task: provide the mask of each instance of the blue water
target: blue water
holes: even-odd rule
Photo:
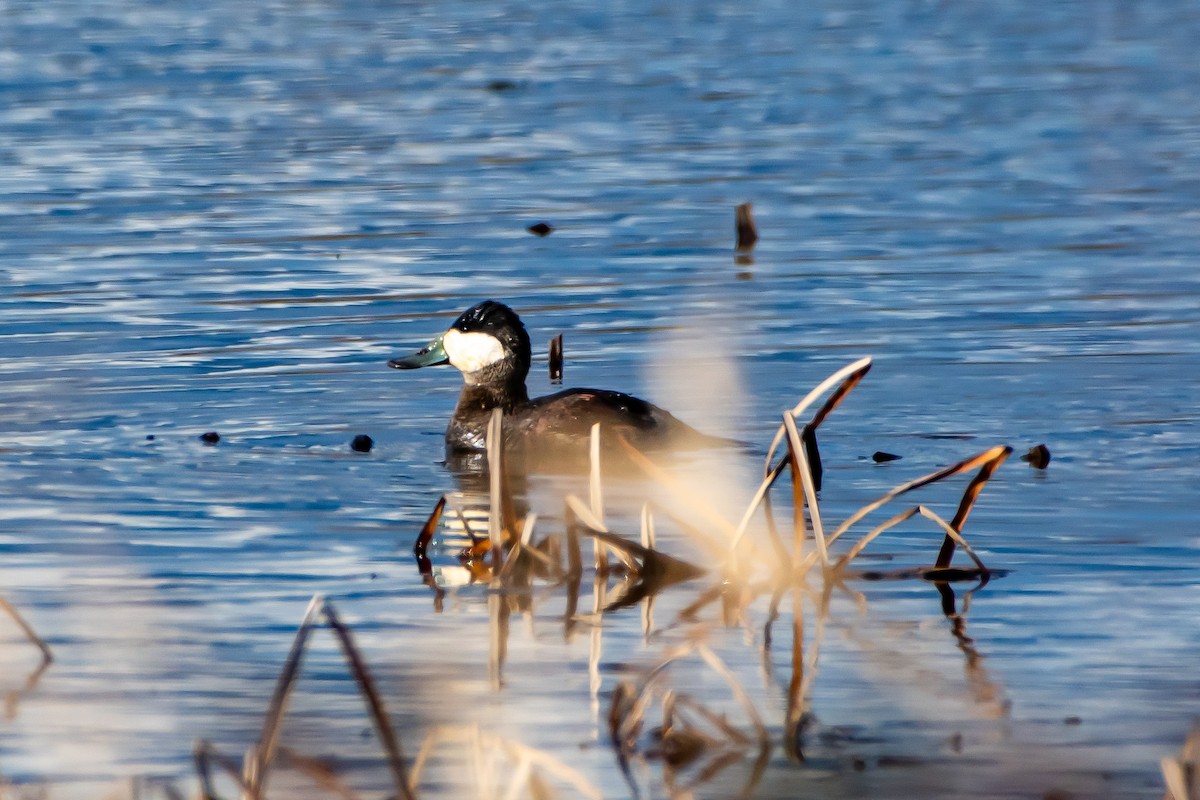
[[[826,514],[838,519],[890,487],[998,443],[1050,447],[1051,467],[1037,472],[1012,457],[985,490],[965,532],[989,565],[1012,571],[975,595],[967,622],[978,662],[956,645],[932,587],[918,582],[856,583],[868,610],[838,594],[810,703],[819,724],[806,764],[774,757],[756,795],[912,796],[913,785],[994,797],[1069,791],[1081,796],[1147,796],[1161,791],[1157,760],[1176,751],[1200,710],[1197,425],[1200,217],[1199,10],[1188,2],[926,3],[431,3],[48,2],[0,5],[0,320],[0,591],[50,644],[57,660],[29,687],[39,654],[0,616],[0,689],[10,701],[0,728],[0,779],[85,798],[133,779],[192,787],[191,745],[200,737],[238,757],[252,741],[308,597],[326,592],[356,630],[411,755],[438,722],[477,722],[574,764],[609,797],[628,794],[595,708],[630,667],[653,664],[670,640],[644,642],[637,613],[607,617],[599,693],[589,686],[587,633],[564,641],[556,594],[512,627],[506,684],[498,694],[487,687],[487,594],[463,589],[437,615],[407,550],[437,497],[456,485],[440,463],[442,432],[460,382],[451,371],[392,372],[385,360],[421,346],[479,298],[502,298],[523,313],[538,352],[530,391],[546,393],[545,341],[564,332],[567,384],[621,388],[663,403],[689,422],[766,446],[782,410],[843,363],[871,354],[875,368],[823,430]],[[331,639],[319,636],[283,734],[300,751],[339,760],[351,785],[377,786],[387,778]],[[773,680],[760,675],[761,602],[743,628],[708,634],[779,733],[789,653],[778,645]],[[914,525],[871,548],[903,565],[929,560],[937,535]],[[749,260],[733,258],[733,206],[751,200],[762,238]],[[962,483],[921,496],[949,517]],[[664,597],[660,625],[695,595]],[[346,447],[361,432],[377,443],[365,456]],[[878,467],[868,459],[878,449],[904,456]],[[524,229],[542,220],[556,229],[544,239]],[[562,502],[539,509],[552,530]],[[726,695],[695,676],[700,697]],[[729,796],[719,780],[698,796]]]

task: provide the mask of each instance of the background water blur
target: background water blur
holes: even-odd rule
[[[478,671],[487,654],[485,594],[465,591],[438,616],[406,550],[437,496],[454,484],[437,461],[459,378],[448,372],[392,373],[385,359],[424,343],[462,309],[485,296],[508,300],[524,315],[540,353],[550,335],[565,332],[568,382],[640,393],[717,432],[765,443],[781,410],[839,365],[869,353],[877,366],[823,434],[830,514],[841,515],[889,487],[996,443],[1048,445],[1055,458],[1045,473],[1011,460],[987,489],[967,531],[988,562],[1014,571],[976,595],[969,626],[988,679],[968,673],[929,585],[865,584],[869,614],[839,599],[839,635],[826,644],[812,707],[825,732],[806,765],[776,759],[758,796],[790,796],[807,780],[827,795],[903,796],[932,775],[947,795],[1061,791],[1111,796],[1157,792],[1157,760],[1177,748],[1200,709],[1197,422],[1200,196],[1200,8],[1189,2],[560,2],[175,2],[0,2],[0,467],[0,590],[51,643],[58,660],[26,691],[38,654],[0,617],[0,688],[10,699],[0,730],[0,777],[63,797],[90,796],[128,775],[180,781],[198,736],[239,755],[251,741],[308,596],[327,592],[354,626],[411,748],[432,722],[474,717],[573,763],[614,797],[628,793],[589,708],[586,642],[563,642],[558,621],[514,626],[506,689],[492,697]],[[364,786],[383,776],[358,699],[327,636],[318,639],[284,735],[301,749],[337,759]],[[606,622],[610,662],[650,663],[658,654],[633,613]],[[734,263],[732,207],[752,200],[763,237],[750,263]],[[877,546],[907,564],[929,555],[930,533],[916,527]],[[777,726],[783,694],[767,682],[765,715]],[[354,433],[370,433],[378,446],[365,457],[346,448]],[[757,652],[744,647],[740,670],[756,681]],[[881,467],[865,458],[877,449],[905,456]],[[541,220],[557,229],[545,239],[524,232]],[[217,448],[196,440],[207,429],[222,433]],[[548,390],[540,361],[530,390]]]

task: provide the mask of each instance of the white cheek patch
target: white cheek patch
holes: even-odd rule
[[[506,354],[503,346],[499,340],[487,333],[475,332],[464,333],[452,327],[443,335],[442,344],[451,364],[465,374],[474,373],[505,358]]]

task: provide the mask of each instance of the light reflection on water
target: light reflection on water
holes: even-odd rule
[[[820,724],[806,766],[774,758],[759,796],[784,796],[809,779],[826,795],[902,795],[940,781],[954,797],[962,764],[994,783],[1113,796],[1157,790],[1157,759],[1177,748],[1198,708],[1194,669],[1197,312],[1195,179],[1200,153],[1194,51],[1200,18],[1183,2],[971,6],[881,5],[573,4],[553,14],[501,4],[176,6],[114,2],[9,4],[0,45],[0,369],[3,592],[53,646],[57,661],[27,688],[38,655],[0,621],[0,692],[17,699],[0,727],[0,776],[83,797],[125,775],[186,776],[193,739],[205,737],[238,754],[252,741],[294,628],[313,592],[329,594],[356,630],[403,732],[474,718],[571,762],[616,796],[625,790],[595,717],[585,633],[565,641],[554,593],[511,625],[506,687],[497,695],[487,687],[486,594],[474,586],[452,595],[439,615],[407,555],[412,537],[452,477],[437,463],[458,377],[434,370],[400,376],[382,365],[483,296],[508,300],[524,314],[539,355],[552,335],[565,332],[568,385],[612,386],[652,397],[697,423],[757,444],[767,441],[781,410],[836,367],[869,353],[877,364],[824,434],[829,514],[843,515],[892,486],[994,444],[1048,444],[1055,458],[1044,474],[1011,460],[987,488],[966,532],[990,563],[1012,571],[977,594],[968,619],[988,698],[926,584],[865,583],[868,614],[839,596],[811,702]],[[298,747],[343,759],[356,785],[385,783],[360,705],[326,636],[312,655],[285,736]],[[712,636],[777,727],[788,653],[775,652],[773,684],[738,628]],[[662,642],[645,643],[634,612],[605,620],[604,688],[661,655]],[[743,394],[709,408],[677,378],[709,371],[720,355]],[[751,199],[763,235],[750,264],[732,263],[732,206]],[[913,530],[879,542],[878,553],[908,564],[929,553],[929,533]],[[548,530],[562,512],[554,481],[534,488]],[[690,589],[661,598],[661,625],[693,597]],[[368,456],[345,447],[357,432],[377,440]],[[544,219],[557,230],[537,240],[524,227]],[[868,461],[875,449],[905,456],[886,466]],[[530,391],[551,391],[539,359]],[[206,430],[223,434],[216,448],[196,440]],[[719,702],[698,672],[694,691]],[[950,505],[957,486],[928,499]]]

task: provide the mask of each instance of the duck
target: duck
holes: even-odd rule
[[[447,330],[415,353],[388,361],[391,368],[406,370],[448,364],[458,369],[463,376],[463,387],[445,433],[447,455],[477,454],[486,450],[486,431],[494,408],[503,410],[503,448],[533,460],[574,455],[586,458],[593,423],[601,423],[601,441],[611,444],[618,434],[639,449],[650,451],[693,449],[734,445],[734,441],[704,434],[654,404],[620,391],[576,387],[530,400],[525,382],[531,365],[531,340],[519,315],[501,301],[485,300],[460,313]]]

